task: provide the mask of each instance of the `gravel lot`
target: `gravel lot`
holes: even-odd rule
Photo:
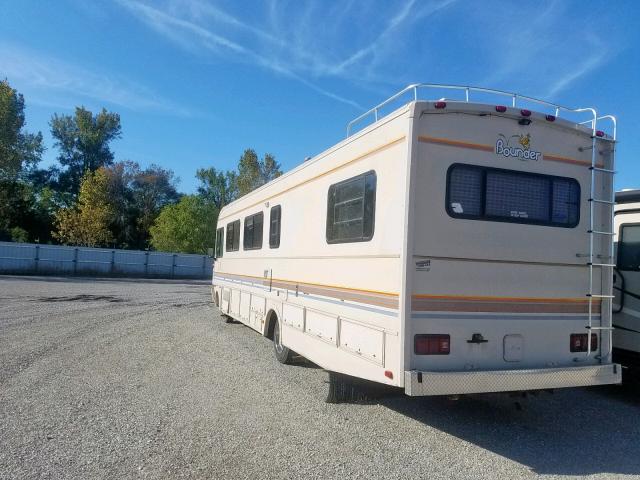
[[[387,478],[514,478],[590,476],[594,478],[640,476],[640,393],[615,387],[562,391],[529,399],[521,412],[504,396],[465,397],[457,401],[440,398],[413,399],[393,394],[368,404],[325,405],[327,374],[313,365],[283,366],[274,361],[271,342],[239,324],[224,324],[209,303],[209,286],[203,282],[21,277],[0,277],[0,478],[118,478]]]

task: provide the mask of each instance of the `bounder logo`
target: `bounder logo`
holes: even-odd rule
[[[499,134],[499,137],[496,142],[495,151],[496,155],[502,155],[505,157],[515,157],[524,161],[528,160],[539,161],[542,157],[542,153],[531,149],[531,136],[528,134],[513,135],[508,138],[504,134]],[[517,146],[512,146],[510,142],[517,143]]]

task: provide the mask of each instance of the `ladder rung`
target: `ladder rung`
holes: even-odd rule
[[[615,235],[615,232],[598,231],[594,230],[588,230],[587,233],[591,234],[610,235]]]
[[[591,198],[587,201],[591,202],[605,204],[610,205],[614,205],[615,203],[615,202],[608,200],[606,200],[598,199]]]
[[[613,330],[616,328],[614,327],[603,327],[589,326],[584,327],[591,330]]]
[[[597,263],[588,262],[587,265],[591,266],[606,267],[614,267],[617,265],[615,264]]]
[[[587,297],[596,298],[608,298],[612,299],[616,297],[612,295],[608,295],[590,294],[586,294]]]
[[[614,170],[597,167],[590,166],[589,169],[595,171],[603,173],[615,174],[618,173]]]

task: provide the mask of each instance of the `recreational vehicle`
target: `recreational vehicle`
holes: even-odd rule
[[[273,340],[276,359],[286,364],[295,352],[329,371],[333,388],[353,377],[398,387],[413,396],[532,390],[620,383],[621,369],[611,361],[613,170],[616,119],[600,116],[591,108],[571,109],[507,92],[469,87],[420,84],[410,86],[348,124],[346,139],[258,189],[225,206],[219,214],[212,296],[221,312]],[[610,134],[600,130],[605,123],[612,127]]]
[[[613,352],[615,360],[635,371],[636,375],[640,372],[640,189],[616,192],[615,224],[616,262],[617,266],[614,272],[614,289],[615,297],[613,307]]]

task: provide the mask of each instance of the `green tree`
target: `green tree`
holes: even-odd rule
[[[215,241],[215,233],[218,211],[215,205],[196,195],[187,195],[182,197],[177,204],[165,206],[160,213],[150,230],[151,236],[151,243],[156,250],[174,252],[206,254],[209,248],[213,248]]]
[[[74,194],[78,192],[83,175],[88,171],[94,171],[101,167],[111,165],[115,159],[109,145],[112,141],[121,137],[121,128],[120,117],[117,113],[109,112],[104,109],[96,115],[83,107],[77,107],[74,116],[54,114],[50,122],[51,132],[59,152],[58,161],[65,169],[61,171],[59,180],[61,188]]]
[[[200,181],[197,191],[200,196],[207,201],[215,205],[219,210],[225,205],[233,201],[237,196],[237,174],[232,171],[223,172],[212,167],[207,169],[200,169],[196,171],[196,176]]]
[[[6,178],[14,178],[25,169],[33,168],[41,159],[44,149],[41,133],[31,134],[24,131],[25,123],[25,116],[24,111],[25,105],[23,96],[10,86],[7,80],[2,80],[0,84],[0,176]]]
[[[263,159],[259,159],[257,153],[252,149],[246,149],[240,159],[238,164],[237,185],[237,196],[241,197],[283,174],[279,165],[274,156],[267,153]]]
[[[94,172],[87,171],[81,182],[78,203],[74,208],[62,208],[55,213],[55,222],[56,230],[53,234],[54,238],[65,244],[79,245],[92,247],[101,246],[106,246],[114,240],[110,227],[113,222],[114,210],[111,202],[109,177],[105,168],[100,168]]]

